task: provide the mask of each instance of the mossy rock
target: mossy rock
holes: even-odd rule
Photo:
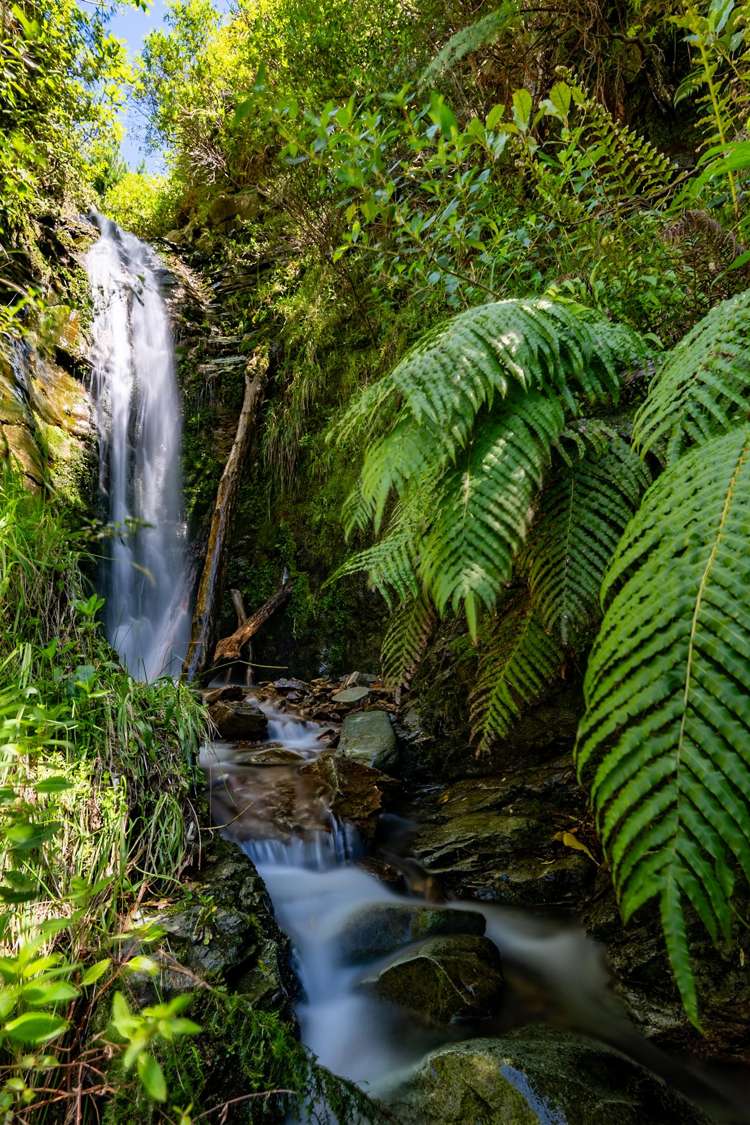
[[[611,1050],[584,1038],[552,1029],[530,1028],[496,1039],[479,1039],[445,1046],[429,1054],[409,1076],[385,1092],[384,1099],[398,1121],[414,1125],[535,1125],[658,1125],[708,1125],[708,1118],[650,1073]]]
[[[477,1020],[493,1014],[500,1005],[504,988],[499,952],[488,938],[471,935],[453,935],[431,939],[412,948],[386,966],[375,978],[364,983],[378,996],[399,1006],[425,1027],[445,1028],[457,1021]]]
[[[414,905],[406,903],[392,902],[365,905],[353,912],[346,921],[338,935],[339,954],[344,962],[352,963],[365,962],[394,952],[412,943],[434,937],[458,934],[480,936],[484,934],[485,922],[483,915],[478,912],[443,907]]]

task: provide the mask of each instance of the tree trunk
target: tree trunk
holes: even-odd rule
[[[218,663],[223,660],[234,660],[239,659],[242,647],[247,643],[270,617],[289,597],[291,593],[291,584],[285,581],[272,597],[267,600],[261,607],[252,614],[229,636],[219,641],[214,652],[214,663]]]
[[[183,675],[190,681],[205,668],[214,621],[215,605],[221,569],[223,549],[234,510],[241,471],[246,456],[254,420],[263,395],[268,367],[267,355],[256,351],[249,361],[245,375],[245,394],[234,441],[219,484],[208,539],[206,557],[198,589],[192,624],[191,639],[183,666]]]

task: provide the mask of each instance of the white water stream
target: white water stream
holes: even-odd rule
[[[101,236],[85,257],[94,302],[92,387],[96,403],[100,458],[100,489],[107,502],[111,532],[109,556],[103,568],[102,588],[106,598],[105,619],[108,638],[131,674],[145,680],[179,673],[186,648],[190,623],[190,587],[180,465],[182,420],[174,366],[174,349],[167,311],[159,283],[160,264],[150,247],[102,216],[96,216]]]

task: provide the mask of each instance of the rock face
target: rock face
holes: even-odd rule
[[[395,733],[389,715],[383,710],[372,710],[352,713],[346,716],[343,722],[338,750],[341,755],[352,758],[386,772],[395,767],[398,759]],[[357,691],[365,689],[348,689]]]
[[[372,980],[365,983],[381,998],[398,1005],[424,1026],[442,1028],[458,1021],[470,1021],[491,1015],[501,1002],[503,987],[500,956],[494,944],[485,937],[465,935],[453,935],[433,938],[408,950],[389,964]]]
[[[442,791],[429,790],[407,813],[421,825],[412,845],[416,859],[438,876],[445,890],[460,897],[472,897],[520,906],[577,906],[593,886],[597,867],[585,853],[565,846],[560,838],[575,819],[585,814],[585,798],[577,786],[569,753],[520,771],[508,771],[496,777],[466,779],[445,787]]]
[[[209,715],[217,729],[220,737],[227,740],[243,740],[256,741],[265,737],[267,730],[267,718],[254,703],[242,701],[232,701],[223,699],[210,704]]]
[[[434,937],[459,934],[481,936],[485,929],[485,918],[476,912],[439,907],[419,906],[395,902],[371,904],[360,908],[349,917],[339,933],[340,953],[343,961],[349,963],[366,962],[396,951],[414,942]]]
[[[407,1079],[387,1092],[384,1098],[398,1122],[423,1125],[565,1125],[709,1125],[706,1117],[649,1073],[610,1050],[573,1035],[550,1029],[532,1028],[496,1039],[481,1039],[449,1045],[432,1052]]]
[[[159,924],[167,933],[164,945],[176,964],[215,984],[229,985],[255,1006],[268,1010],[286,1009],[298,986],[289,965],[289,943],[277,926],[264,884],[249,859],[232,845],[214,836],[209,849],[209,858],[202,868],[196,888],[210,895],[211,910],[201,900],[160,917]],[[160,977],[160,990],[167,994],[189,990],[194,986],[189,976],[170,966]]]

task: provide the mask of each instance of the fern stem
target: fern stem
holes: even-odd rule
[[[722,145],[726,145],[727,141],[725,125],[722,113],[718,91],[714,82],[709,58],[706,49],[705,39],[699,33],[696,37],[698,44],[704,73],[718,134]],[[734,174],[730,169],[727,173],[735,219],[739,219],[740,215],[739,202]]]

